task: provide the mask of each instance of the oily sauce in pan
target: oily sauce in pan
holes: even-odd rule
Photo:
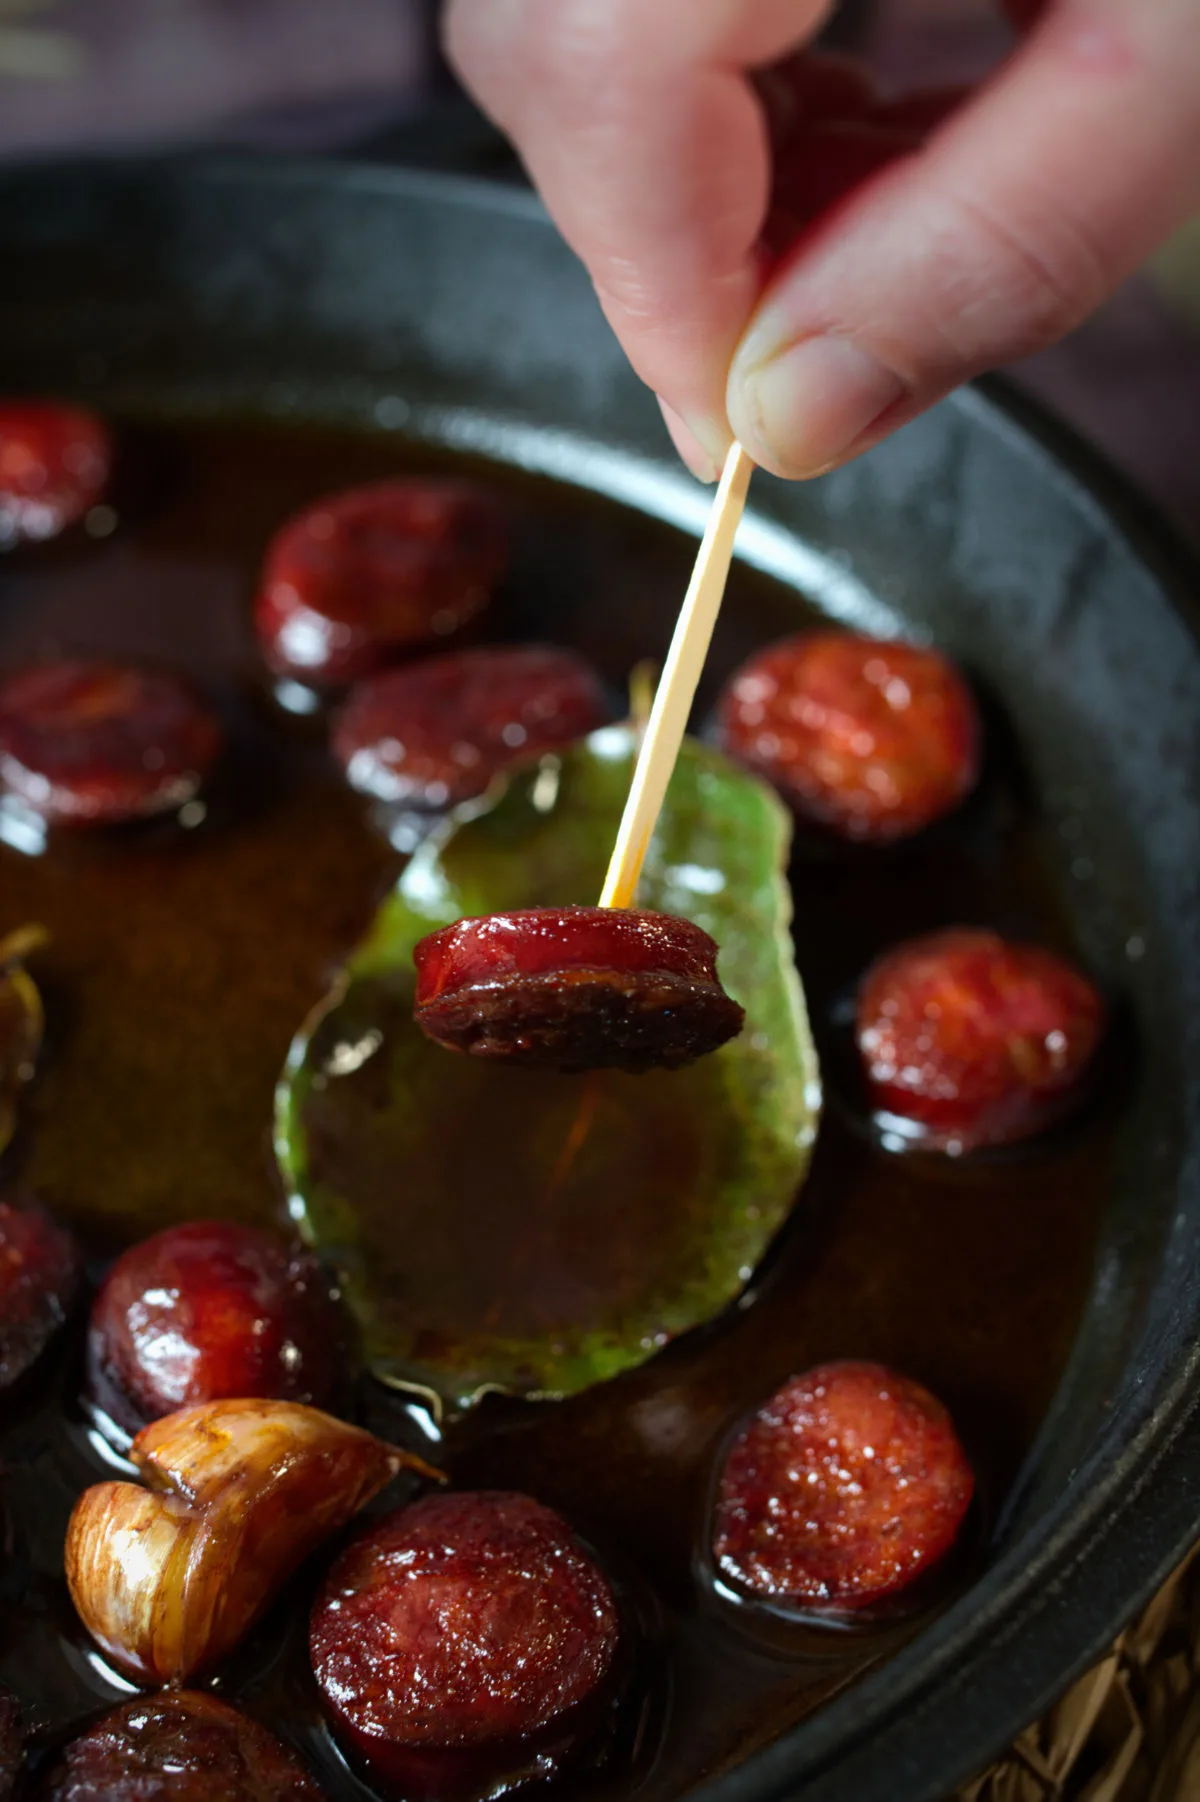
[[[815,1162],[795,1213],[745,1303],[630,1374],[559,1405],[487,1400],[432,1453],[459,1484],[524,1490],[563,1512],[603,1558],[643,1636],[621,1731],[606,1763],[558,1781],[570,1794],[670,1796],[766,1744],[906,1638],[986,1557],[987,1536],[1057,1384],[1086,1294],[1108,1150],[1101,1109],[1004,1157],[957,1160],[894,1156],[871,1137],[845,1069],[846,998],[865,965],[889,943],[952,922],[978,922],[1071,951],[1031,798],[1001,721],[991,720],[983,786],[963,810],[907,847],[834,850],[801,836],[792,863],[798,958],[822,1058],[827,1103]],[[222,710],[230,740],[222,765],[191,825],[147,824],[100,835],[56,835],[40,856],[0,844],[0,933],[37,920],[52,937],[34,967],[48,1007],[47,1049],[7,1169],[79,1230],[97,1273],[118,1247],[173,1222],[218,1216],[277,1224],[284,1205],[270,1150],[271,1093],[291,1037],[401,865],[326,750],[324,722],[282,712],[270,694],[250,622],[255,577],[268,536],[291,511],[323,493],[384,474],[452,468],[440,455],[380,438],[246,424],[194,427],[137,424],[120,431],[115,529],[10,552],[0,564],[0,668],[37,656],[102,653],[169,663],[192,675]],[[703,1530],[716,1454],[736,1421],[791,1374],[830,1358],[877,1359],[928,1386],[950,1409],[978,1472],[979,1493],[963,1547],[927,1593],[894,1618],[846,1627],[785,1625],[713,1595],[702,1572]],[[18,1693],[45,1754],[124,1693],[75,1621],[60,1573],[65,1522],[78,1491],[107,1474],[77,1403],[82,1336],[77,1327],[6,1404],[0,1427],[0,1683]],[[566,644],[597,665],[619,696],[636,661],[663,655],[695,547],[677,533],[573,490],[485,468],[514,521],[515,565],[481,637]],[[330,1796],[367,1797],[322,1726],[303,1634],[316,1571],[298,1581],[217,1678],[215,1689],[301,1747]],[[751,650],[804,624],[803,603],[778,583],[736,567],[700,704]],[[387,1436],[431,1450],[402,1399],[364,1381],[359,1417]],[[478,1208],[486,1210],[505,1163],[478,1143]]]

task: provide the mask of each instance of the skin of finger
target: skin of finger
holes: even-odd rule
[[[669,434],[676,450],[687,467],[698,480],[707,484],[715,483],[720,476],[720,467],[680,416],[659,396],[659,406]]]
[[[606,78],[620,81],[639,69],[681,70],[700,65],[752,68],[771,64],[809,40],[836,5],[836,0],[656,0],[649,6],[645,0],[449,0],[443,12],[443,39],[453,64],[473,88],[491,90],[484,104],[497,104],[506,90],[519,105],[523,90],[550,75],[556,85],[584,86]]]
[[[730,420],[751,453],[781,474],[813,473],[812,464],[793,462],[790,446],[762,443],[751,375],[780,351],[823,333],[848,339],[898,376],[907,396],[829,461],[843,460],[968,376],[1052,342],[1079,320],[1200,201],[1200,13],[1191,0],[1092,0],[1088,5],[1069,2],[1053,12],[993,83],[938,133],[924,152],[881,175],[806,236],[772,282],[733,361],[728,398]]]
[[[764,112],[745,70],[795,50],[829,10],[827,0],[614,0],[454,0],[446,19],[447,48],[461,75],[518,148],[556,223],[592,275],[602,306],[639,375],[685,420],[712,459],[721,460],[730,440],[724,402],[728,362],[764,280],[758,241],[769,201],[770,159]]]

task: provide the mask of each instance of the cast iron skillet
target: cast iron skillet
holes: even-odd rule
[[[1189,617],[1197,580],[1151,520],[1076,445],[989,391],[963,393],[851,468],[803,488],[757,479],[743,551],[850,625],[928,633],[984,674],[1005,705],[1047,813],[1073,821],[1063,872],[1086,957],[1131,997],[1143,1053],[1103,1224],[1090,1302],[1057,1398],[1002,1521],[994,1558],[981,1582],[903,1652],[772,1747],[703,1791],[705,1802],[762,1802],[802,1791],[807,1802],[935,1802],[1011,1738],[1104,1645],[1200,1531],[1200,653]],[[80,392],[104,404],[218,415],[232,409],[380,424],[533,468],[691,527],[699,525],[706,499],[672,461],[656,412],[605,328],[585,276],[527,195],[376,167],[191,160],[12,170],[0,176],[0,386]]]

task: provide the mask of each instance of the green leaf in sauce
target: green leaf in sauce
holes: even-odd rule
[[[22,960],[47,942],[43,929],[30,925],[0,939],[0,1154],[6,1149],[14,1134],[20,1094],[34,1073],[44,1031],[44,1014],[40,995]]]
[[[745,1032],[717,1053],[680,1072],[563,1074],[500,1068],[431,1045],[412,1022],[413,947],[423,935],[458,918],[529,905],[595,901],[628,787],[634,747],[629,727],[612,727],[520,774],[456,815],[415,853],[332,993],[295,1038],[277,1096],[277,1150],[295,1218],[306,1236],[339,1268],[376,1374],[456,1412],[492,1389],[538,1399],[568,1395],[643,1361],[676,1336],[714,1317],[738,1296],[790,1208],[810,1156],[820,1098],[817,1067],[789,938],[790,899],[784,876],[791,827],[767,786],[696,742],[685,743],[643,875],[638,904],[691,918],[719,942],[721,980],[748,1011]]]

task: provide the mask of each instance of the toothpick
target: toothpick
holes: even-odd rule
[[[652,837],[681,744],[728,577],[735,535],[741,518],[753,466],[745,451],[735,442],[728,455],[688,589],[685,596],[636,763],[630,789],[599,905],[622,908],[632,904],[648,844]]]

